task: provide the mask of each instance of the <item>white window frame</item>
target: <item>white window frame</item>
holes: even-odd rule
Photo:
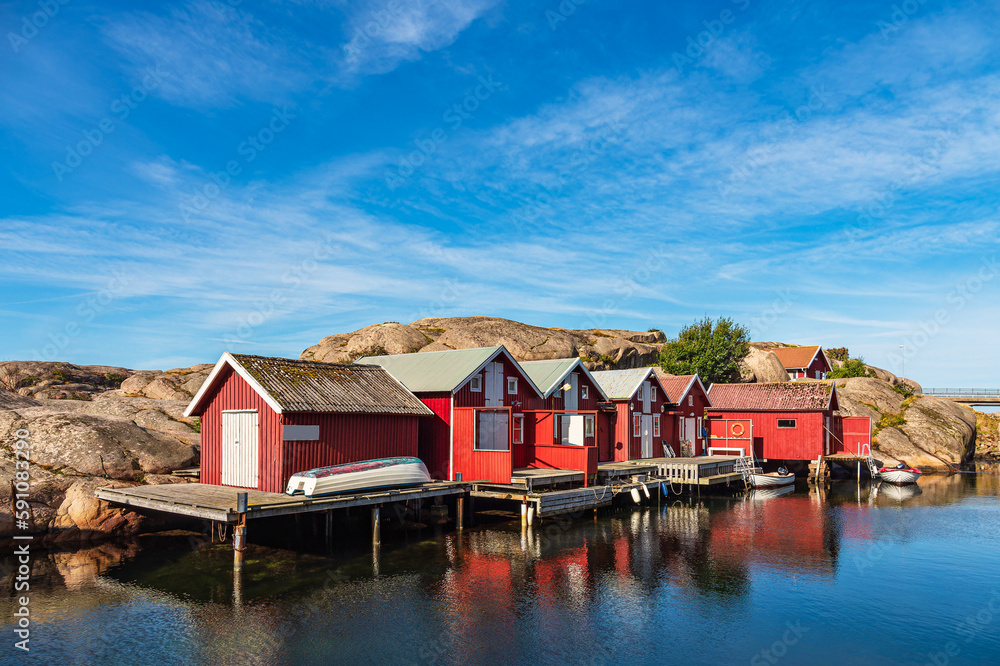
[[[697,429],[696,435],[696,439],[703,439],[704,437],[703,417],[697,417],[696,425]]]
[[[661,437],[660,422],[660,415],[653,415],[653,431],[652,437]]]
[[[586,385],[581,385],[580,390],[580,398],[584,400],[589,399],[589,387]]]
[[[639,414],[633,414],[633,437],[641,437],[641,418]]]
[[[592,415],[585,415],[584,420],[584,437],[586,438],[595,436],[595,417]]]
[[[469,381],[469,388],[470,392],[482,392],[482,374],[477,374],[472,376]]]
[[[777,419],[777,429],[797,429],[797,419]],[[793,425],[781,425],[782,422],[791,422]]]
[[[524,444],[524,415],[514,415],[512,423],[512,444]]]
[[[693,395],[689,395],[688,398],[688,406],[693,406]]]
[[[518,391],[518,377],[507,377],[507,395],[517,395]]]
[[[651,392],[651,399],[650,397],[651,402],[655,402],[657,400],[657,396],[656,387],[652,385],[650,390]]]

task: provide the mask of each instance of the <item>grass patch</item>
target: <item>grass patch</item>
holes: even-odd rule
[[[897,393],[907,398],[915,397],[915,393],[912,387],[904,383],[892,385],[892,389]]]

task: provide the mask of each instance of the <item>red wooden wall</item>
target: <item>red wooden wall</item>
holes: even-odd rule
[[[433,479],[451,480],[450,458],[451,438],[451,392],[443,392],[439,393],[422,393],[417,396],[433,412],[434,416],[420,419],[418,455],[425,463]]]
[[[530,403],[537,400],[538,394],[531,386],[529,381],[517,365],[513,364],[505,355],[501,354],[493,361],[504,363],[504,383],[503,406],[513,406],[515,411],[520,411],[528,408]],[[479,407],[485,405],[485,392],[471,392],[468,382],[455,391],[455,407]],[[516,395],[510,395],[506,393],[506,378],[512,376],[518,377],[518,391]]]
[[[452,423],[454,430],[454,473],[462,473],[464,481],[490,481],[507,484],[511,482],[512,462],[512,451],[479,451],[474,449],[475,425],[475,415],[478,410],[471,408],[456,408],[453,413]]]
[[[281,474],[279,461],[281,438],[279,415],[230,367],[225,367],[216,379],[217,387],[214,394],[201,415],[201,483],[222,485],[222,411],[227,410],[258,410],[258,433],[259,449],[258,460],[259,464],[258,481],[259,489],[274,492],[284,492],[284,486],[276,489],[280,484]]]
[[[681,398],[681,402],[670,411],[670,418],[665,414],[661,424],[664,439],[674,448],[675,455],[679,453],[680,435],[680,419],[685,418],[695,418],[696,427],[698,418],[703,418],[705,411],[709,404],[708,396],[699,383],[695,382],[688,393]],[[700,430],[696,430],[695,449],[695,455],[701,455],[705,453],[707,446]],[[689,405],[689,397],[693,398],[693,405]]]
[[[578,397],[578,411],[592,411],[598,409],[598,404],[601,400],[599,392],[590,377],[581,372],[577,372],[580,390],[586,385],[588,392],[588,398]],[[536,397],[530,400],[526,409],[539,410],[565,410],[565,393],[557,389],[549,398],[545,399]],[[583,394],[581,390],[577,395]]]
[[[870,417],[847,417],[835,416],[834,421],[837,426],[834,430],[840,440],[834,442],[835,452],[844,452],[856,454],[866,454],[870,451],[872,423]]]
[[[708,413],[712,416],[730,419],[747,419],[753,422],[753,435],[755,439],[761,439],[762,449],[755,451],[757,456],[764,459],[789,460],[815,460],[817,456],[825,454],[824,418],[832,413],[828,411],[769,412],[746,412],[717,410],[709,407]],[[778,419],[796,419],[797,423],[795,429],[777,428]]]

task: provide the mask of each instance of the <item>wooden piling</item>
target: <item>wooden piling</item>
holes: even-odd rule
[[[463,531],[464,511],[464,496],[458,496],[456,503],[456,527],[457,531]]]
[[[371,508],[372,522],[372,528],[373,546],[380,547],[380,511],[381,505],[376,505]]]
[[[242,571],[244,559],[246,528],[246,514],[248,507],[248,493],[244,492],[237,493],[237,507],[238,519],[233,531],[234,565],[234,571]]]

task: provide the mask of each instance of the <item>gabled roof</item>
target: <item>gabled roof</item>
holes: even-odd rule
[[[567,378],[574,371],[589,377],[592,383],[605,401],[609,399],[594,377],[583,364],[579,358],[570,358],[566,359],[557,359],[530,361],[524,361],[519,364],[531,380],[541,391],[544,398],[548,398],[560,387],[564,385]]]
[[[680,376],[668,375],[658,367],[654,369],[666,394],[668,402],[675,404],[680,404],[691,390],[698,383],[707,396],[708,391],[697,374]],[[708,405],[711,406],[711,400]]]
[[[380,365],[409,390],[415,393],[422,392],[452,392],[459,388],[475,374],[481,371],[486,364],[502,354],[506,356],[516,367],[520,367],[504,346],[493,347],[365,357],[355,360],[356,365]],[[542,392],[525,373],[525,378],[540,397]]]
[[[823,354],[827,366],[831,366],[829,362],[822,351],[821,346],[807,346],[805,347],[787,347],[773,348],[762,350],[773,352],[778,358],[786,370],[793,369],[806,369],[819,354]]]
[[[620,400],[631,399],[645,380],[652,374],[656,380],[653,368],[649,367],[644,368],[598,371],[592,373],[593,377],[610,400]]]
[[[223,370],[228,367],[241,376],[276,413],[312,412],[411,415],[432,415],[431,411],[417,398],[387,372],[380,368],[316,362],[230,353],[225,352],[185,411],[186,416],[203,413],[204,406]]]
[[[708,391],[713,410],[754,411],[813,411],[839,408],[834,383],[816,381],[817,382],[805,382],[727,384],[713,384]]]

